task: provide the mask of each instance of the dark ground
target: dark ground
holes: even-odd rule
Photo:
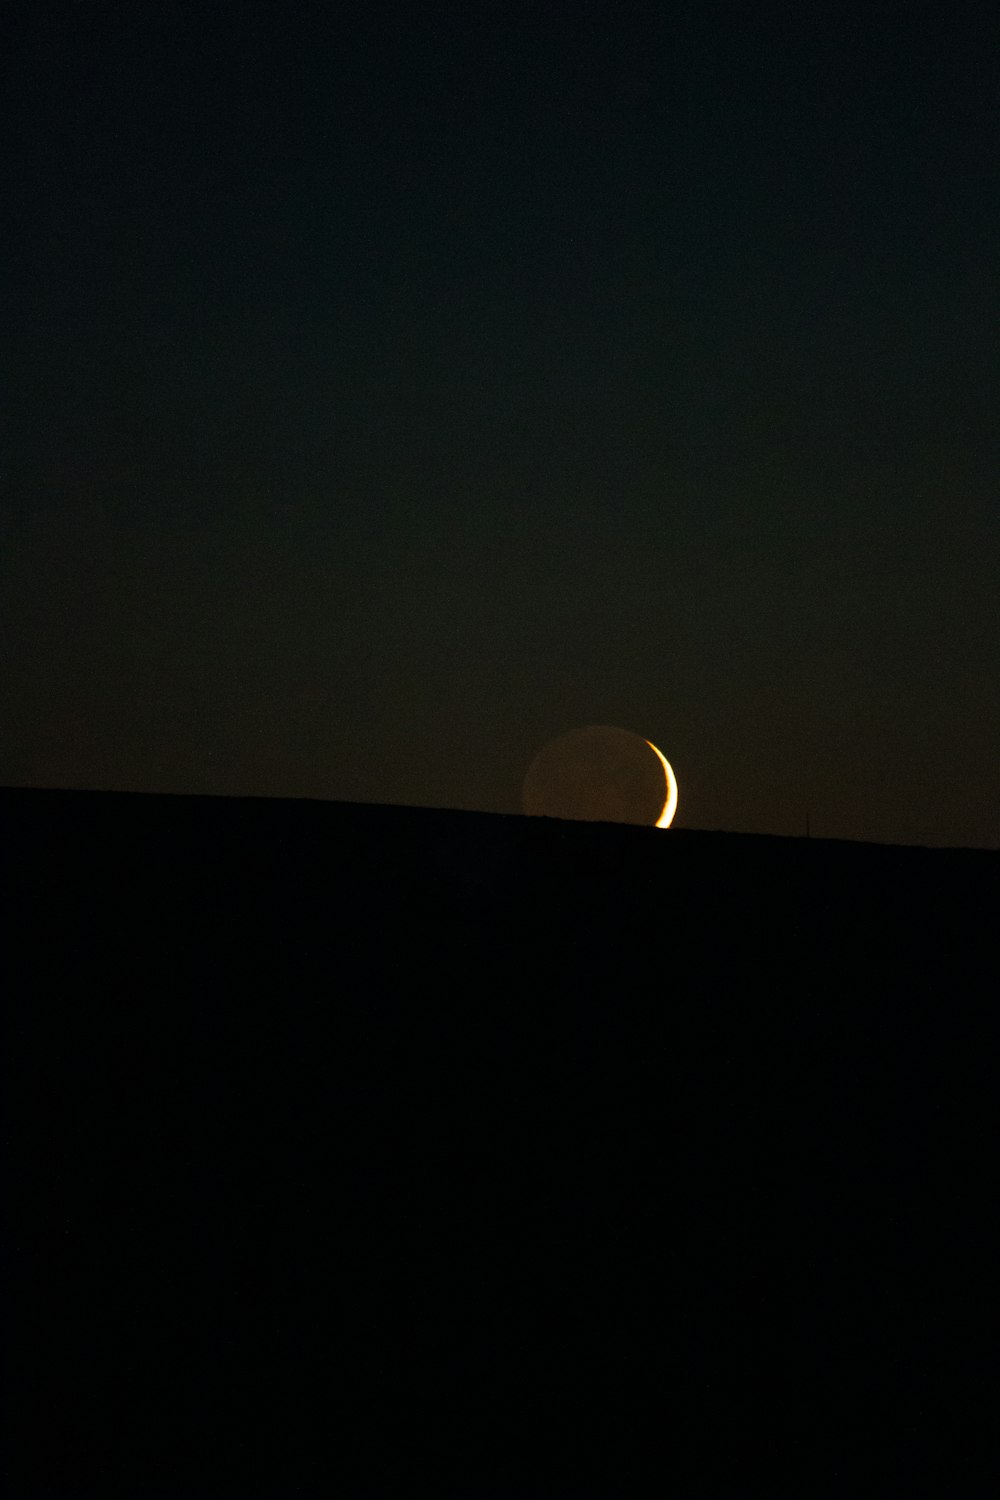
[[[9,790],[0,794],[4,880],[6,1479],[11,1496],[566,1497],[983,1494],[997,1400],[990,1308],[995,1302],[996,855],[574,824],[469,813],[299,802]]]

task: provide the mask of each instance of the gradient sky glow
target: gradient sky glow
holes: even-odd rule
[[[621,723],[661,746],[683,787],[679,826],[800,834],[808,811],[814,836],[995,846],[998,834],[998,362],[996,357],[997,123],[989,8],[898,9],[892,17],[839,7],[616,4],[327,7],[166,1],[4,7],[0,104],[8,150],[0,263],[3,544],[0,554],[3,710],[0,777],[4,783],[314,797],[517,811],[524,771],[541,745],[580,724]]]

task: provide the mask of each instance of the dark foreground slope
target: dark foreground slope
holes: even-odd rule
[[[567,824],[463,813],[273,801],[14,791],[2,792],[5,1157],[5,1474],[13,1496],[524,1496],[984,1494],[981,1466],[995,1418],[992,1339],[997,856]]]

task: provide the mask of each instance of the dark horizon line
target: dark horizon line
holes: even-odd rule
[[[650,825],[583,819],[563,819],[542,815],[455,806],[362,801],[340,798],[259,793],[194,792],[157,791],[109,787],[65,787],[2,783],[0,787],[0,796],[21,793],[40,796],[161,800],[196,802],[291,803],[398,813],[445,814],[477,818],[518,820],[566,830],[572,827],[634,830],[641,834],[678,835],[698,835],[740,840],[766,840],[773,843],[815,843],[875,849],[902,849],[942,854],[951,852],[993,854],[1000,850],[982,845],[942,845],[883,841],[836,836],[817,835],[808,824],[801,834],[777,833],[674,825],[666,830]]]

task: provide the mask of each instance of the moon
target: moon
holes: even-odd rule
[[[663,808],[655,826],[661,828],[667,828],[671,825],[676,811],[678,796],[676,779],[669,763],[657,747],[647,740],[646,742],[662,764],[665,775],[666,785],[666,793]]]
[[[527,815],[577,820],[638,824],[666,828],[674,821],[679,793],[673,770],[661,751],[647,739],[623,729],[606,726],[591,726],[569,732],[546,745],[534,758],[525,778],[522,800]]]

